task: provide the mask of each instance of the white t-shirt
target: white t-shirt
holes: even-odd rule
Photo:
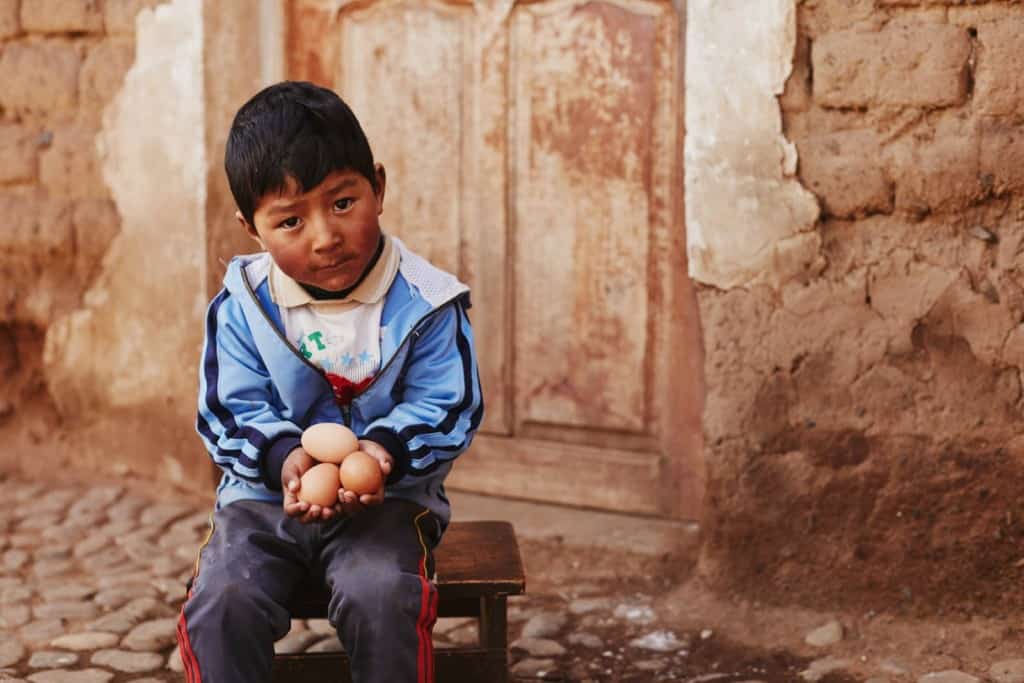
[[[346,405],[366,388],[380,369],[381,359],[380,326],[385,296],[398,270],[400,257],[390,238],[385,236],[383,250],[377,262],[361,283],[343,299],[322,300],[315,298],[274,264],[270,274],[270,291],[273,301],[279,306],[287,339],[310,362],[322,369],[334,389],[335,397],[340,405]]]

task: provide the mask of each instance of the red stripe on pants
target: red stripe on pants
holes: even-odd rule
[[[430,582],[427,577],[426,564],[427,557],[425,555],[420,566],[420,578],[422,590],[421,597],[421,607],[416,627],[418,640],[418,650],[417,683],[434,683],[433,658],[432,627],[436,619],[436,594],[432,595]]]
[[[183,663],[186,683],[202,683],[199,667],[190,643],[188,636],[184,605],[183,604],[177,626],[177,636],[179,648],[179,653]],[[192,597],[190,591],[188,597]]]

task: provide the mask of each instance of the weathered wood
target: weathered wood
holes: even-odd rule
[[[450,649],[434,650],[435,673],[436,683],[502,683],[508,679],[507,651],[502,649],[467,648]],[[275,658],[273,668],[273,683],[301,683],[306,681],[320,683],[351,683],[351,673],[348,658],[342,653],[308,653],[293,655],[279,655]]]
[[[506,597],[502,595],[496,596],[486,596],[480,598],[480,615],[479,638],[481,647],[488,648],[500,647],[507,642],[507,604]]]
[[[472,457],[458,463],[447,479],[446,487],[495,495],[513,495],[520,498],[652,515],[666,515],[655,494],[660,489],[665,463],[654,453],[643,453],[614,449],[603,449],[529,439],[479,435],[474,440]]]

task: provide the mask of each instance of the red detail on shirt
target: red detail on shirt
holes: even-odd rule
[[[356,396],[360,395],[370,384],[373,378],[372,376],[365,379],[358,383],[355,383],[342,376],[333,373],[325,372],[326,376],[332,387],[334,394],[336,403],[340,406],[348,406]]]

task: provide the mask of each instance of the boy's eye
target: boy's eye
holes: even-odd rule
[[[334,207],[339,210],[344,211],[351,207],[354,202],[353,198],[343,198],[338,200],[334,203]]]
[[[287,229],[292,229],[296,228],[301,224],[301,220],[297,217],[293,216],[286,219],[282,221],[278,226]]]

